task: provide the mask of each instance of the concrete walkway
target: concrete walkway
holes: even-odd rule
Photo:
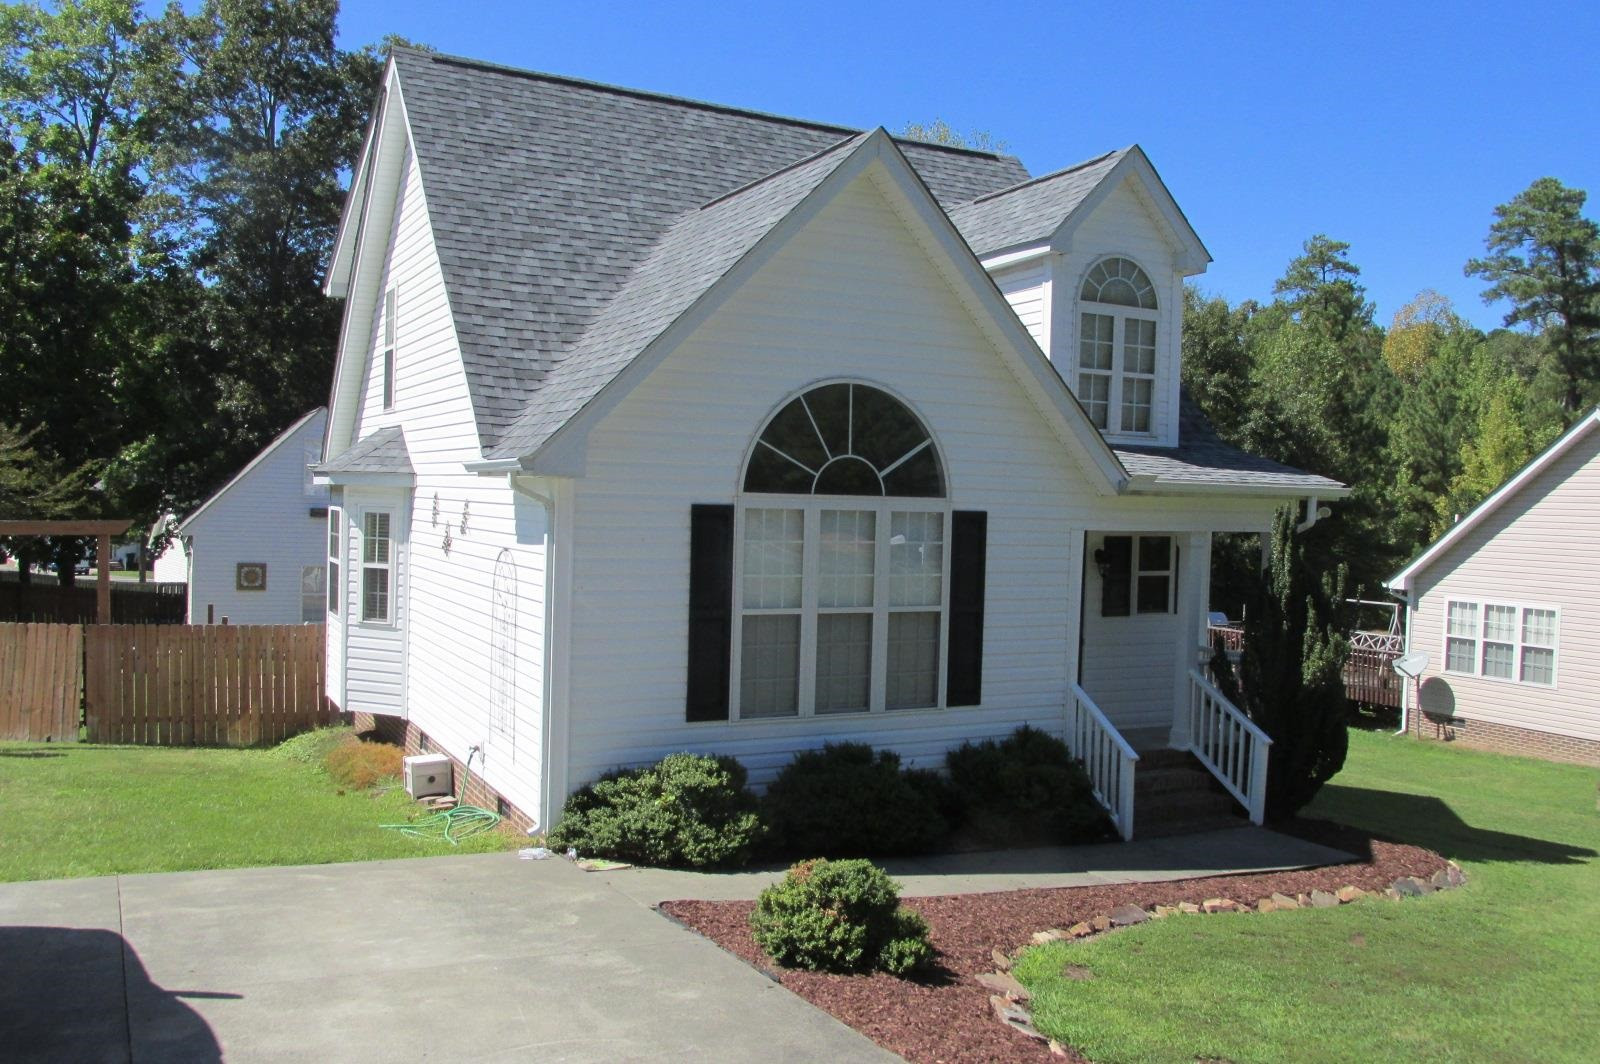
[[[1085,846],[996,851],[883,861],[882,865],[902,886],[902,896],[913,897],[1138,882],[1157,882],[1233,874],[1256,873],[1343,863],[1354,859],[1351,854],[1265,829],[1248,826],[1199,834]],[[782,868],[726,873],[704,873],[643,868],[591,873],[645,906],[676,899],[726,900],[754,899],[762,889],[781,878]]]
[[[656,915],[648,906],[666,898],[753,898],[778,872],[713,875],[639,869],[586,874],[564,860],[520,861],[511,853],[336,865],[162,874],[0,885],[0,1057],[9,1062],[107,1062],[306,1061],[310,1062],[683,1060],[879,1062],[897,1059],[711,944]],[[1176,878],[1327,863],[1349,856],[1253,828],[1113,846],[962,855],[890,866],[913,895]]]

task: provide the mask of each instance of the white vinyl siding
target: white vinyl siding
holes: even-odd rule
[[[325,557],[325,523],[322,512],[330,499],[326,488],[307,485],[306,457],[318,453],[326,415],[320,411],[262,455],[234,481],[185,522],[182,534],[192,539],[188,594],[189,623],[198,624],[226,619],[231,624],[297,624],[302,622],[301,576],[305,566],[321,566]],[[254,562],[266,565],[266,585],[264,590],[241,591],[236,588],[236,567],[239,562]]]
[[[624,398],[589,434],[584,476],[576,482],[570,677],[573,786],[615,767],[647,763],[675,750],[715,751],[740,757],[758,784],[769,780],[796,751],[834,738],[864,741],[898,750],[914,764],[938,765],[946,750],[968,739],[1005,736],[1025,721],[1058,734],[1075,654],[1082,533],[1085,527],[1263,529],[1277,502],[1107,498],[1097,494],[916,241],[869,177],[843,191]],[[751,440],[779,404],[814,382],[832,378],[866,379],[899,395],[921,416],[945,455],[950,508],[988,512],[982,706],[684,724],[690,506],[735,502]],[[908,666],[928,645],[915,608],[890,637]],[[1136,672],[1166,685],[1162,708],[1170,722],[1176,695],[1171,656],[1158,669],[1141,662]],[[799,667],[778,661],[774,676]]]
[[[1425,712],[1600,741],[1600,584],[1587,576],[1600,571],[1600,542],[1593,534],[1594,515],[1600,512],[1600,434],[1599,430],[1574,443],[1414,576],[1411,646],[1433,658],[1421,682],[1421,707]],[[1483,606],[1517,607],[1520,611],[1515,631],[1499,623],[1485,639]],[[1513,648],[1509,663],[1504,650],[1493,649],[1488,676],[1483,674],[1484,643]],[[1476,628],[1470,627],[1471,606],[1477,606]]]
[[[472,772],[520,808],[539,817],[543,784],[547,569],[553,534],[541,504],[511,491],[504,480],[465,473],[462,464],[481,459],[471,403],[416,162],[408,152],[381,277],[371,280],[375,293],[365,337],[366,372],[354,439],[390,425],[402,425],[416,478],[403,509],[405,548],[399,554],[397,625],[388,629],[351,623],[349,679],[358,703],[343,708],[403,714],[441,748],[464,762],[471,746],[483,745]],[[398,291],[393,408],[383,409],[382,369],[384,292]],[[346,619],[356,600],[352,580],[347,578]],[[349,494],[378,503],[378,493]]]

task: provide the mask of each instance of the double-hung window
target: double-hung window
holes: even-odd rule
[[[361,555],[361,621],[390,624],[393,618],[393,545],[391,535],[391,514],[384,511],[368,511],[363,516]]]
[[[1152,434],[1156,383],[1158,303],[1154,287],[1142,269],[1125,258],[1109,258],[1096,263],[1086,276],[1080,290],[1079,351],[1076,394],[1094,424],[1103,431],[1131,434]]]
[[[1548,686],[1555,684],[1559,616],[1555,609],[1506,603],[1450,599],[1446,603],[1444,660],[1447,673]]]
[[[948,539],[950,518],[939,455],[922,423],[898,400],[866,384],[840,383],[815,387],[782,408],[759,437],[748,463],[738,512],[733,690],[740,719],[859,713],[941,706],[948,621]]]

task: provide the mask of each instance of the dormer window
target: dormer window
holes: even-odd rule
[[[1093,422],[1100,430],[1132,434],[1151,434],[1155,388],[1158,306],[1155,289],[1145,271],[1126,258],[1107,258],[1095,264],[1086,275],[1080,291],[1081,306],[1077,395]]]

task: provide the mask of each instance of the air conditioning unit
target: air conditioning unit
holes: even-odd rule
[[[425,754],[403,757],[403,782],[406,793],[414,798],[453,794],[452,765],[449,757],[444,754]]]

